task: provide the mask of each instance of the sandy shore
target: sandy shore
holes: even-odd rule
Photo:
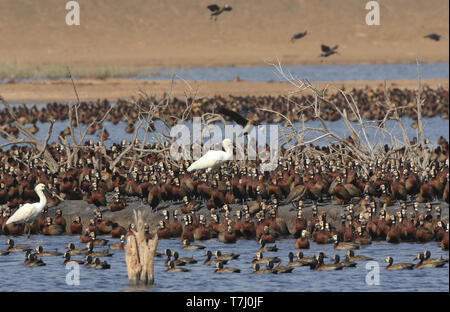
[[[220,82],[200,81],[174,81],[172,88],[172,95],[177,97],[184,98],[186,94],[199,97],[207,97],[215,95],[238,95],[242,96],[249,95],[255,96],[266,95],[286,95],[296,90],[291,84],[284,82],[259,82],[237,81]],[[140,90],[159,96],[171,91],[171,81],[122,79],[81,79],[75,81],[79,96],[82,101],[101,99],[106,98],[110,100],[115,100],[119,98],[129,98],[133,95],[137,95]],[[67,102],[76,100],[71,80],[48,80],[50,81],[21,82],[6,84],[0,84],[0,94],[11,103],[45,103],[53,101]],[[341,82],[322,82],[313,84],[320,89],[328,85],[330,92],[335,92],[337,88],[343,87],[347,89],[383,86],[384,81],[343,81]],[[412,89],[417,88],[417,80],[395,80],[386,82],[388,87],[408,88]],[[441,85],[448,88],[449,84],[449,79],[422,79],[423,84],[435,87]]]
[[[328,64],[412,63],[418,56],[421,62],[449,62],[449,0],[378,0],[380,7],[380,26],[370,26],[366,24],[366,1],[354,0],[337,1],[333,0],[312,1],[308,0],[237,0],[217,1],[218,5],[230,4],[233,10],[220,15],[217,21],[210,20],[207,6],[212,2],[208,0],[191,1],[179,0],[164,1],[156,0],[78,0],[80,7],[80,26],[68,26],[65,22],[65,1],[55,0],[38,1],[31,0],[0,1],[2,40],[0,47],[0,73],[4,76],[22,77],[32,75],[35,70],[47,76],[65,76],[67,64],[74,70],[79,70],[95,77],[107,73],[126,74],[141,69],[156,68],[266,65],[278,58],[284,65]],[[325,59],[319,58],[321,43],[330,46],[339,45],[339,55],[333,55]],[[307,36],[293,43],[290,40],[292,35],[307,30]],[[423,37],[431,32],[442,35],[441,41],[434,41]]]

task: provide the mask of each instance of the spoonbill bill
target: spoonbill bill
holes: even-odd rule
[[[47,204],[47,199],[43,191],[45,189],[45,185],[43,183],[39,183],[34,189],[39,197],[40,201],[36,203],[27,203],[23,205],[7,220],[6,224],[24,223],[29,225],[28,237],[30,237],[30,233],[32,224],[42,211]]]
[[[211,150],[209,151],[199,159],[192,164],[188,167],[187,171],[190,172],[194,170],[204,169],[208,169],[208,171],[215,168],[219,166],[224,162],[233,159],[233,142],[229,139],[223,139],[222,145],[225,151],[219,151]]]

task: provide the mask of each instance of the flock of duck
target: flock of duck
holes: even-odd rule
[[[237,162],[223,164],[216,170],[187,170],[193,166],[189,161],[182,161],[178,168],[153,154],[135,163],[125,159],[111,169],[105,155],[109,155],[112,159],[125,148],[125,144],[114,144],[110,149],[91,143],[93,148],[80,151],[79,159],[74,167],[62,166],[57,173],[52,173],[35,160],[26,165],[20,160],[28,159],[31,152],[28,146],[12,146],[8,151],[1,151],[0,196],[1,211],[0,222],[0,234],[11,236],[24,234],[63,235],[80,235],[80,243],[86,244],[85,248],[76,249],[72,243],[64,254],[45,252],[40,245],[33,251],[28,248],[15,246],[11,238],[2,256],[14,251],[24,251],[26,266],[41,266],[46,264],[39,256],[62,255],[65,263],[73,261],[91,268],[106,269],[111,266],[100,257],[112,256],[109,250],[96,251],[93,246],[105,246],[109,243],[98,235],[110,235],[121,240],[120,244],[108,245],[112,249],[123,249],[127,235],[133,235],[134,224],[123,225],[103,217],[101,206],[107,206],[112,216],[127,207],[127,201],[136,196],[150,209],[161,211],[156,232],[160,239],[178,238],[183,242],[182,251],[205,248],[192,242],[216,238],[227,245],[242,239],[257,240],[261,246],[252,263],[254,273],[287,273],[297,266],[307,265],[316,270],[334,270],[355,266],[354,262],[368,258],[353,255],[353,250],[376,241],[386,241],[393,244],[404,242],[435,242],[444,250],[448,250],[448,218],[441,218],[441,205],[448,209],[449,174],[448,142],[441,138],[432,154],[429,166],[423,171],[395,152],[389,162],[360,163],[349,156],[336,156],[327,148],[317,148],[318,153],[297,160],[290,156],[280,158],[278,168],[271,172],[260,172],[256,161],[242,168]],[[262,256],[268,252],[276,252],[278,247],[267,245],[288,237],[296,238],[292,248],[309,249],[311,240],[318,244],[333,244],[333,250],[349,250],[343,262],[338,255],[333,255],[333,263],[324,263],[326,256],[322,253],[305,259],[302,252],[297,253],[297,260],[290,252],[288,266],[281,266],[280,258]],[[69,222],[59,208],[52,217],[46,208],[56,206],[66,199],[82,200],[97,206],[91,216],[76,216]],[[390,255],[386,259],[388,270],[444,266],[448,259],[431,259],[428,251],[416,256],[419,264],[395,263]],[[186,265],[198,260],[179,257],[178,253],[165,249],[167,272],[187,271]],[[240,271],[225,264],[239,256],[214,254],[209,251],[204,264],[215,264],[217,273]],[[51,143],[49,150],[59,164],[67,160],[64,149],[57,143]],[[152,238],[151,225],[146,224],[147,239]],[[74,254],[82,254],[86,259],[71,259]],[[330,201],[338,207],[334,211],[326,204]],[[108,202],[105,195],[112,192],[112,199]]]
[[[447,140],[441,137],[432,151],[428,167],[421,168],[402,156],[403,150],[391,151],[389,159],[372,161],[358,160],[344,150],[345,146],[312,147],[311,151],[294,156],[280,156],[277,168],[270,172],[259,171],[260,160],[250,161],[244,166],[237,162],[227,162],[233,147],[231,141],[223,140],[224,151],[210,152],[194,163],[182,160],[176,166],[156,152],[145,155],[135,162],[135,151],[129,150],[119,162],[112,164],[129,146],[130,142],[115,143],[108,147],[90,140],[78,152],[73,162],[62,144],[55,142],[48,144],[48,151],[60,166],[57,172],[52,172],[38,159],[33,157],[32,147],[13,145],[7,150],[0,150],[0,234],[11,236],[39,234],[48,235],[79,235],[84,248],[76,249],[73,243],[68,244],[66,253],[47,252],[39,245],[33,250],[25,246],[14,246],[13,240],[8,240],[8,248],[0,252],[2,256],[17,251],[25,252],[24,264],[28,266],[44,266],[43,256],[62,256],[65,264],[73,261],[91,268],[106,269],[111,266],[101,257],[113,256],[109,249],[123,250],[127,235],[133,235],[135,224],[121,224],[113,218],[138,200],[149,209],[161,213],[145,226],[148,240],[157,232],[159,239],[180,239],[183,244],[182,251],[206,248],[193,242],[215,238],[226,245],[245,239],[258,241],[261,246],[251,264],[255,273],[288,273],[298,266],[308,266],[316,270],[334,270],[356,266],[356,261],[369,259],[363,256],[355,256],[353,250],[376,241],[384,241],[394,244],[402,242],[435,242],[444,250],[448,250],[449,217],[441,218],[442,206],[448,213],[449,193],[449,148]],[[259,120],[277,123],[273,116],[256,112],[247,119],[234,112],[258,106],[274,109],[294,118],[295,108],[285,104],[285,98],[259,97],[216,97],[195,102],[191,110],[194,116],[210,110],[213,104],[220,104],[219,113],[231,118],[247,129]],[[80,122],[86,124],[98,119],[102,112],[110,111],[107,118],[115,124],[125,117],[131,127],[138,117],[131,104],[120,100],[112,107],[106,100],[95,103],[82,103],[80,107]],[[282,267],[280,258],[262,255],[279,250],[273,243],[282,238],[294,238],[293,249],[309,249],[311,240],[317,244],[333,244],[334,250],[347,250],[343,262],[338,254],[332,257],[332,263],[325,263],[326,256],[323,252],[306,259],[302,251],[288,254],[289,263]],[[66,118],[68,106],[54,103],[39,110],[35,107],[18,106],[14,108],[17,116],[24,124]],[[381,108],[372,108],[381,96],[381,90],[353,90],[354,96],[368,119],[379,118]],[[392,256],[386,257],[387,270],[445,266],[447,259],[432,259],[429,251],[415,255],[419,264],[395,263]],[[429,107],[425,109],[425,115],[442,114],[442,108],[448,109],[448,90],[424,88]],[[214,264],[216,273],[241,271],[227,264],[240,256],[207,250],[205,264]],[[198,261],[165,249],[167,272],[187,271],[187,265]],[[404,113],[413,113],[412,105],[415,95],[411,90],[391,89],[391,101],[406,107]],[[63,215],[61,202],[74,199],[80,207],[87,203],[97,207],[90,216],[68,212],[72,219]],[[1,111],[0,121],[3,125],[11,122],[9,114]],[[119,244],[110,244],[99,234],[121,239]],[[184,102],[174,99],[168,110],[184,107]],[[333,120],[333,110],[323,109],[324,119]],[[169,143],[145,145],[158,150]],[[329,100],[339,103],[339,95],[330,95]],[[108,246],[109,250],[94,250],[94,246]],[[57,207],[54,215],[49,213],[48,207]],[[220,160],[205,161],[217,154]],[[71,259],[75,255],[83,255],[85,259]],[[106,210],[112,219],[103,218]],[[280,155],[287,155],[282,147]]]
[[[315,101],[311,95],[291,96],[288,101],[284,96],[234,96],[230,95],[226,97],[218,96],[198,99],[187,99],[187,103],[192,103],[191,117],[199,117],[206,113],[213,112],[217,106],[223,107],[238,112],[248,112],[248,119],[257,122],[278,123],[284,120],[278,115],[255,109],[259,108],[277,111],[294,122],[301,121],[301,112],[306,122],[314,117],[313,107],[303,109]],[[135,105],[128,101],[119,99],[113,106],[106,99],[98,102],[82,102],[78,110],[80,124],[89,125],[94,121],[98,121],[109,111],[105,120],[115,124],[121,121],[126,123],[125,132],[132,133],[135,129],[135,124],[139,115]],[[52,120],[67,120],[69,108],[68,104],[56,103],[49,103],[41,108],[34,106],[21,105],[13,107],[16,115],[23,124],[31,124],[30,131],[36,133],[39,129],[36,124],[39,121],[43,123]],[[381,104],[386,102],[386,95],[382,87],[346,90],[353,98],[357,104],[363,118],[370,120],[383,120],[389,107]],[[439,116],[448,120],[448,89],[441,87],[434,89],[424,85],[422,96],[425,100],[423,108],[423,116],[428,117]],[[417,120],[415,100],[417,96],[416,90],[410,89],[389,88],[388,93],[391,104],[403,108],[399,110],[399,116],[408,116]],[[177,120],[163,116],[176,116],[186,108],[186,101],[174,97],[169,104],[163,110],[156,112],[155,119],[162,119],[170,126],[175,125]],[[0,111],[0,123],[1,129],[16,137],[19,133],[13,119],[5,108]],[[321,116],[324,120],[335,121],[341,118],[338,112],[328,103],[322,102]],[[336,93],[327,95],[327,100],[337,105],[341,110],[347,106],[345,99],[341,94]],[[90,135],[103,128],[102,123],[97,123],[88,130]],[[141,105],[145,106],[147,102],[159,103],[161,99],[152,96],[147,101],[139,100]],[[59,134],[65,136],[71,134],[68,127]],[[104,130],[100,133],[106,139],[110,135]],[[357,117],[350,113],[348,118],[354,121]],[[77,124],[74,119],[73,124]]]

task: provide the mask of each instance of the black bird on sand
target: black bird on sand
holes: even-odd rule
[[[322,54],[321,52],[320,57],[327,57],[333,54],[338,54],[337,50],[338,46],[339,45],[337,45],[332,48],[331,48],[328,46],[322,44],[321,46]]]
[[[305,32],[301,32],[293,35],[291,39],[291,42],[293,42],[298,39],[300,39],[306,36],[307,32],[308,31],[303,31]]]
[[[217,20],[217,16],[221,14],[222,12],[226,11],[230,11],[232,10],[231,6],[227,5],[227,4],[222,7],[220,7],[216,4],[213,4],[206,7],[211,11],[211,14],[210,19],[214,18],[214,20]]]
[[[425,36],[424,37],[424,38],[428,38],[436,41],[439,41],[441,37],[442,36],[435,33],[430,33],[432,34],[429,34]]]

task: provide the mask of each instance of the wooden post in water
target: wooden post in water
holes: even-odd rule
[[[129,281],[130,285],[138,286],[139,285],[152,285],[154,282],[154,257],[158,243],[158,237],[156,232],[151,240],[146,241],[144,231],[144,218],[141,211],[134,210],[134,217],[136,228],[133,235],[128,236],[125,248],[125,254]]]

